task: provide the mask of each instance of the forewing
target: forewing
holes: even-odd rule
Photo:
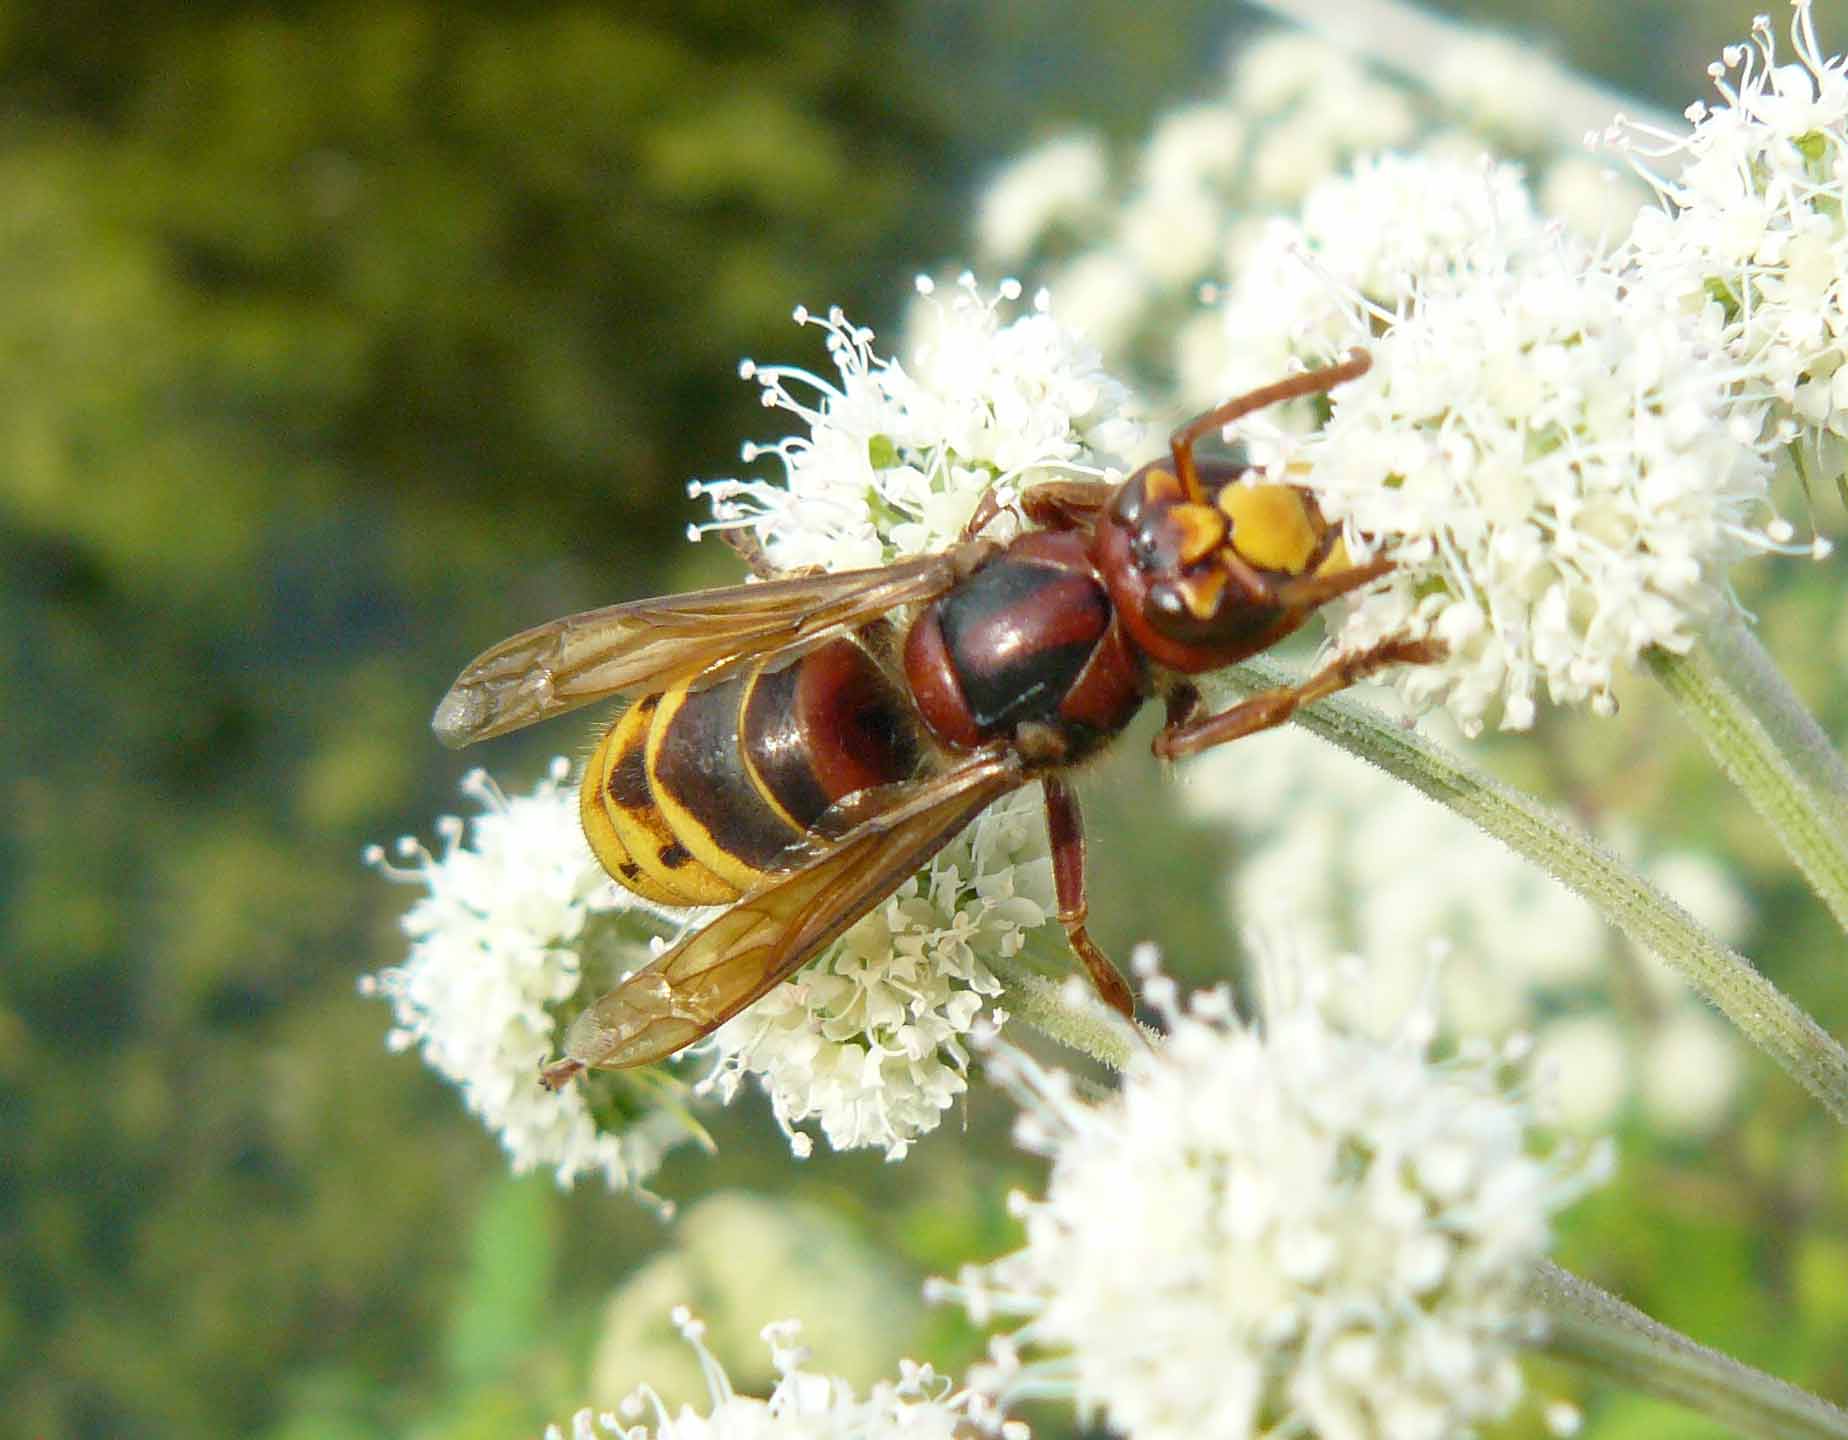
[[[482,653],[465,668],[437,708],[431,725],[443,743],[459,748],[624,692],[650,693],[709,672],[716,679],[739,662],[828,632],[862,625],[896,607],[933,598],[954,583],[955,571],[949,556],[932,555],[878,568],[722,588],[609,606],[558,619],[517,634]]]
[[[565,1046],[570,1059],[591,1067],[624,1068],[663,1059],[706,1035],[777,985],[894,891],[994,800],[1025,783],[1018,758],[997,747],[980,753],[912,791],[902,804],[866,820],[813,860],[757,889],[599,1000],[574,1023]]]

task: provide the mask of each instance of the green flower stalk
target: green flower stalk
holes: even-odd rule
[[[1848,932],[1848,769],[1761,648],[1740,623],[1729,619],[1719,622],[1702,642],[1683,655],[1655,649],[1646,655],[1650,669],[1722,768],[1773,830],[1814,891]]]

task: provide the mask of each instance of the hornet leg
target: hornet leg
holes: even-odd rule
[[[1370,649],[1339,657],[1300,685],[1280,687],[1254,696],[1220,713],[1169,724],[1154,740],[1154,753],[1163,760],[1180,758],[1284,723],[1302,706],[1338,692],[1380,670],[1394,665],[1428,663],[1442,658],[1447,651],[1440,641],[1414,641],[1400,638],[1384,640]]]
[[[1083,965],[1100,998],[1127,1019],[1134,1020],[1134,997],[1121,973],[1089,936],[1085,926],[1088,910],[1085,894],[1085,846],[1081,813],[1072,791],[1059,778],[1049,775],[1042,778],[1060,923],[1066,931],[1071,947]]]

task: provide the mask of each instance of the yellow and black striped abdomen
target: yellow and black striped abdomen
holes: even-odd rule
[[[723,903],[737,897],[735,889],[694,861],[675,835],[654,799],[653,787],[646,771],[646,747],[653,722],[666,695],[653,695],[636,702],[603,737],[587,763],[580,787],[580,815],[587,840],[605,870],[624,887],[645,898],[671,907]]]
[[[646,899],[672,906],[726,904],[795,861],[794,847],[832,804],[859,789],[911,778],[920,758],[916,714],[859,644],[842,637],[777,668],[774,658],[704,688],[678,687],[636,702],[603,737],[586,767],[579,799],[585,833],[602,866],[622,885]]]

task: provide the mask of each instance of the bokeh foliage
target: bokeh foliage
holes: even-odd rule
[[[728,473],[765,418],[732,369],[741,354],[818,359],[785,323],[798,300],[891,321],[911,272],[959,251],[958,205],[985,163],[1072,119],[1130,136],[1186,92],[1243,17],[1199,4],[1085,5],[1026,20],[1012,7],[639,0],[562,6],[373,0],[372,4],[0,5],[0,712],[12,759],[0,864],[0,1428],[34,1437],[524,1435],[579,1405],[609,1290],[677,1240],[627,1199],[506,1179],[490,1143],[418,1064],[383,1051],[384,1010],[354,997],[355,976],[390,961],[405,895],[357,867],[358,850],[449,809],[460,764],[427,741],[427,710],[462,658],[521,623],[722,573],[722,557],[679,546],[687,477]],[[1707,1338],[1832,1392],[1848,1390],[1842,1147],[1790,1089],[1755,1066],[1751,1118],[1712,1156],[1649,1149],[1582,1221],[1582,1254],[1617,1258],[1600,1278]],[[1002,1196],[1033,1173],[1005,1144],[1006,1106],[984,1096],[902,1166],[825,1155],[795,1167],[756,1104],[716,1120],[720,1156],[677,1155],[660,1188],[689,1198],[730,1186],[788,1198],[851,1228],[871,1265],[938,1273],[1007,1243]],[[1168,856],[1205,852],[1134,752],[1098,781],[1096,932],[1117,950],[1155,926],[1179,956],[1222,953],[1230,938],[1214,903],[1151,918],[1146,895],[1213,892],[1207,873],[1175,874]],[[1651,742],[1641,770],[1607,726],[1559,726],[1529,780],[1582,803],[1621,770],[1626,808],[1667,810],[1772,874],[1777,862],[1693,755]],[[1810,586],[1765,603],[1770,641],[1842,733],[1848,653],[1837,589]],[[891,1344],[955,1366],[974,1342],[937,1311]],[[582,737],[568,726],[485,757],[512,784]],[[1779,975],[1841,1032],[1839,975]],[[1829,939],[1793,892],[1774,899],[1819,952]],[[1641,1406],[1619,1428],[1657,1434],[1677,1417]],[[763,1322],[827,1297],[764,1295]],[[1747,18],[1720,6],[1702,61]],[[1784,1298],[1810,1319],[1781,1326]]]
[[[354,977],[388,954],[396,893],[356,866],[358,847],[436,813],[460,768],[427,742],[429,702],[460,657],[517,619],[667,585],[689,475],[726,470],[759,416],[735,359],[787,342],[790,305],[887,293],[908,232],[939,226],[941,122],[878,84],[898,19],[889,6],[830,11],[771,5],[463,6],[387,2],[275,9],[211,4],[129,14],[107,6],[14,7],[6,27],[0,229],[0,544],[12,782],[0,877],[6,957],[1,1004],[0,1350],[10,1428],[41,1435],[240,1434],[346,1394],[371,1414],[427,1364],[468,1267],[468,1224],[496,1160],[447,1094],[380,1050],[382,1012],[354,999]],[[644,1242],[653,1225],[617,1204]]]

